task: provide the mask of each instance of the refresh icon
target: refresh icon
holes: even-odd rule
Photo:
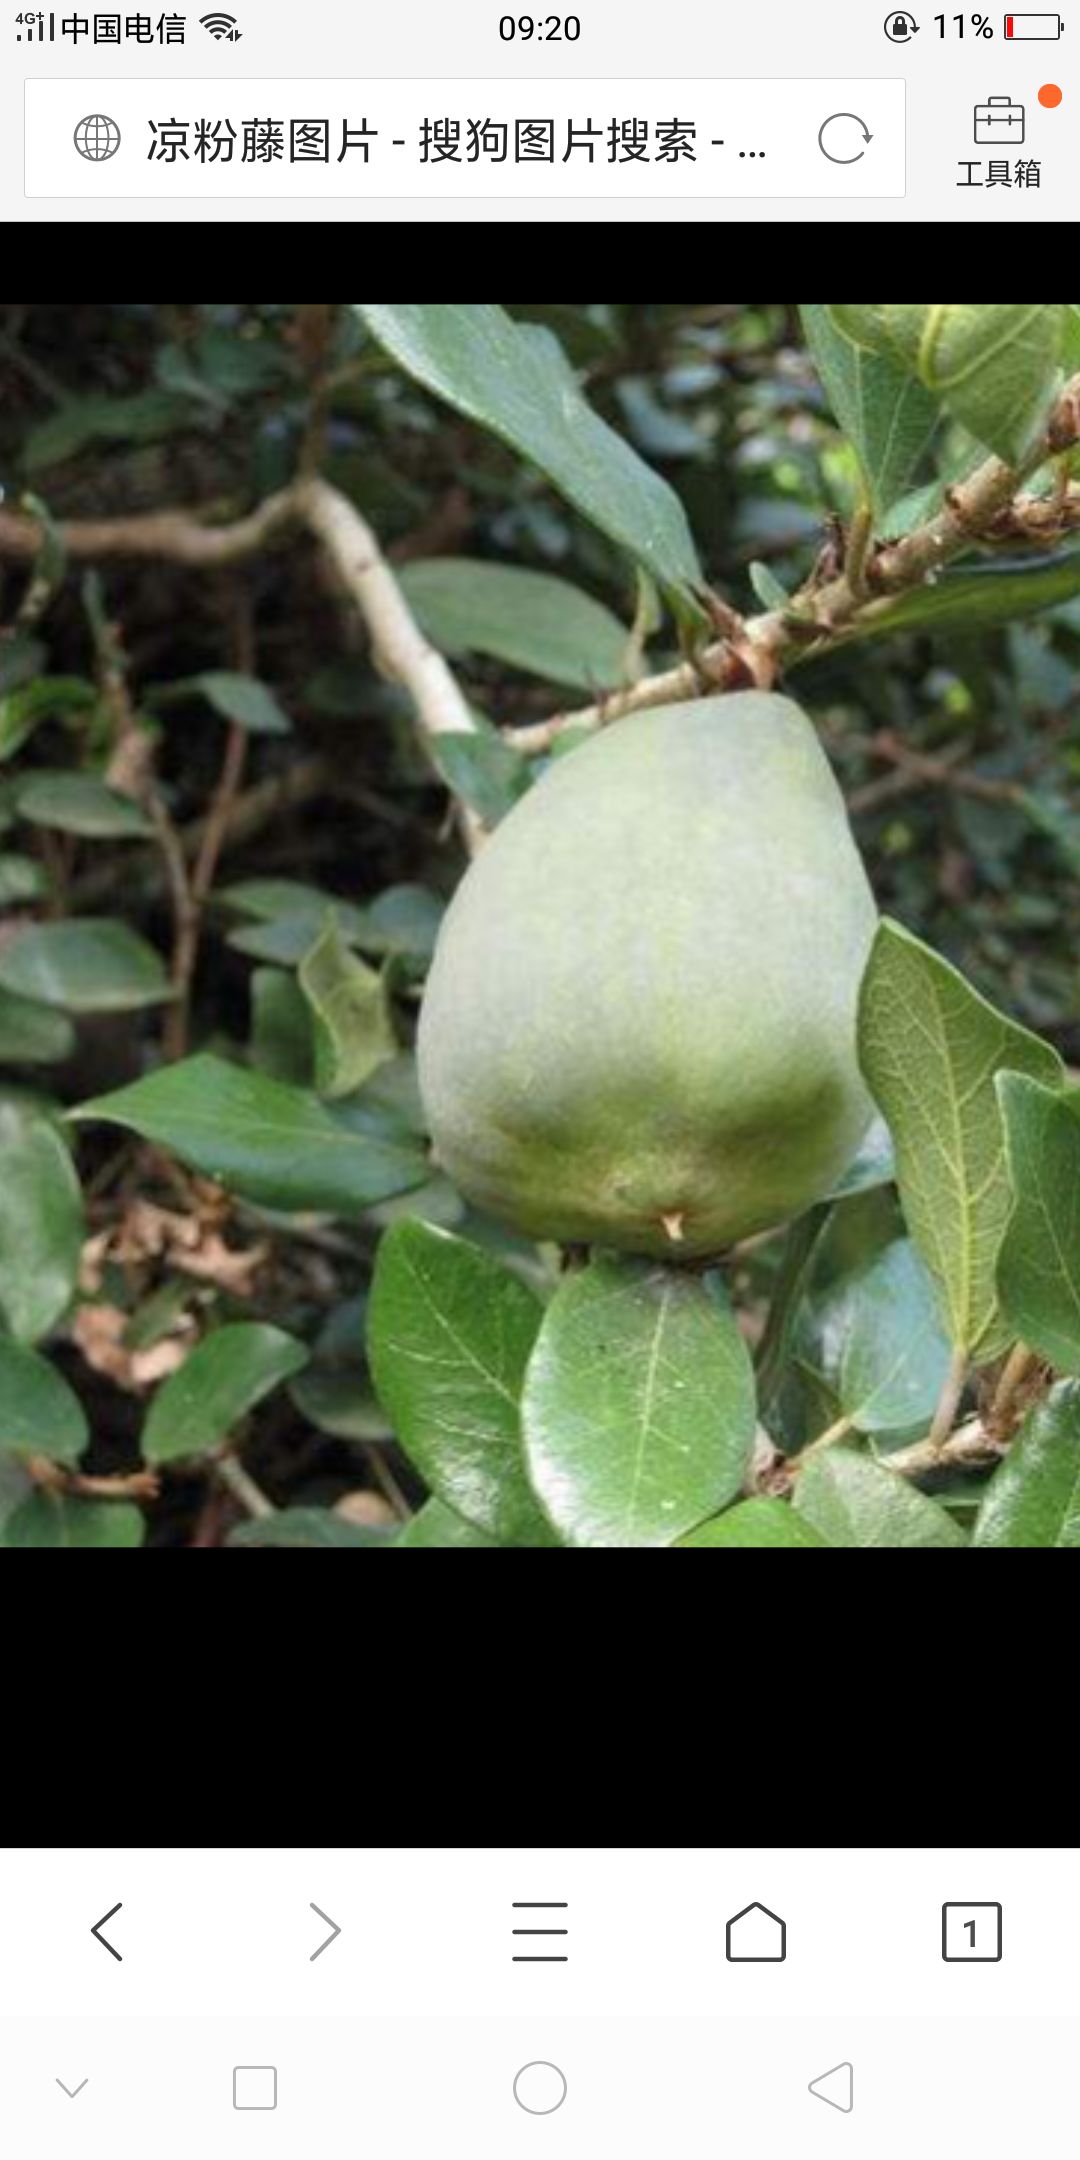
[[[822,154],[832,162],[840,164],[851,164],[865,156],[865,147],[873,138],[863,118],[850,112],[837,112],[826,117],[819,128],[817,139]],[[851,123],[862,133],[864,147],[853,151],[848,151],[845,147],[855,139],[850,127],[838,129],[836,124],[842,122]],[[835,130],[830,139],[832,148],[826,140],[827,130]]]

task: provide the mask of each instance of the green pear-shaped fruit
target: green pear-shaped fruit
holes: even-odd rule
[[[873,1111],[856,1064],[855,1002],[877,915],[839,790],[809,720],[787,698],[750,691],[630,715],[553,765],[499,826],[464,877],[443,923],[422,1008],[418,1045],[420,1082],[438,1160],[470,1200],[534,1238],[593,1243],[679,1260],[720,1252],[741,1237],[793,1217],[829,1189],[855,1152]]]

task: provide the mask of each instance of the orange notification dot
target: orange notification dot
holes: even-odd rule
[[[1039,88],[1038,95],[1038,100],[1041,105],[1048,108],[1055,108],[1061,103],[1063,94],[1059,86],[1052,83],[1046,83]]]

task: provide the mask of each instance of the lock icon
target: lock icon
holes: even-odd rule
[[[886,35],[892,42],[905,43],[918,31],[919,25],[911,14],[902,10],[896,10],[886,18],[884,26]]]

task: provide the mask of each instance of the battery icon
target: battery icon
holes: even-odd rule
[[[1006,14],[1005,21],[1005,37],[1007,41],[1032,40],[1058,40],[1061,36],[1064,24],[1060,15],[1047,13]]]

